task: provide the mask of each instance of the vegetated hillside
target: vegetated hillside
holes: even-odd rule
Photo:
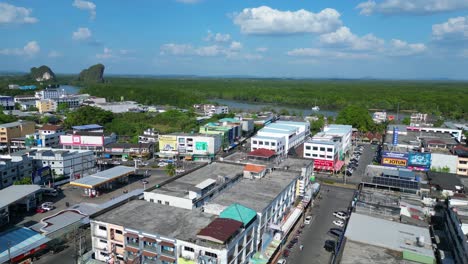
[[[89,83],[103,83],[104,81],[103,75],[104,75],[105,66],[102,64],[97,64],[92,66],[87,69],[82,70],[79,75],[77,80],[78,82]]]
[[[54,82],[56,81],[56,77],[52,70],[47,66],[45,65],[43,65],[39,67],[34,67],[30,69],[30,78],[32,78],[32,79],[40,82],[45,81]]]
[[[468,82],[434,81],[402,81],[326,80],[294,80],[260,79],[170,79],[130,78],[109,78],[105,84],[95,84],[85,86],[84,92],[99,96],[105,97],[110,100],[119,100],[122,96],[127,100],[134,100],[144,104],[168,104],[183,107],[215,98],[242,101],[271,103],[281,105],[292,105],[300,107],[310,107],[316,103],[323,109],[338,110],[350,105],[356,104],[369,109],[381,109],[396,111],[399,103],[400,110],[414,110],[437,114],[456,119],[464,118],[468,120]]]

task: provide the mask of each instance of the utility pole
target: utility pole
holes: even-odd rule
[[[11,251],[10,253],[11,249],[11,242],[9,241],[7,242],[8,252],[8,257],[9,263],[12,263],[11,258]]]
[[[396,120],[397,118],[397,124],[399,120],[399,101],[397,104],[397,115]]]

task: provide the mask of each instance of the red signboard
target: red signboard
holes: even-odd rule
[[[333,163],[335,163],[331,160],[325,160],[315,159],[314,162],[314,167],[333,167]]]

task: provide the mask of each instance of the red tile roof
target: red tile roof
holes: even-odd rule
[[[255,173],[259,173],[265,170],[266,168],[266,167],[261,165],[247,164],[246,166],[245,164],[244,171],[254,172]]]
[[[243,223],[232,219],[221,218],[217,218],[207,226],[200,231],[197,235],[197,237],[214,242],[218,243],[223,244],[229,240],[232,236],[236,234],[237,230],[242,227]]]
[[[269,158],[275,155],[276,154],[275,151],[270,150],[261,148],[258,149],[253,151],[248,154],[248,156],[253,156],[260,157]]]
[[[50,130],[52,131],[60,130],[64,129],[60,126],[53,125],[47,124],[38,129],[39,130]]]

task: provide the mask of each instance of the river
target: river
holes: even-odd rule
[[[276,112],[280,112],[282,109],[286,109],[290,114],[295,113],[297,114],[302,113],[303,116],[308,116],[321,114],[327,117],[336,117],[339,111],[328,110],[312,111],[312,106],[309,108],[302,108],[280,105],[273,104],[269,103],[252,103],[232,100],[220,99],[213,99],[212,102],[217,103],[221,105],[227,105],[230,109],[244,111],[252,111],[254,112],[266,110],[266,111],[270,111],[270,109],[274,109]],[[405,112],[399,112],[399,118],[400,120],[411,115]],[[396,117],[397,113],[395,112],[387,111],[387,115],[393,115]],[[372,115],[374,111],[368,111]]]
[[[60,85],[59,89],[64,89],[67,94],[72,94],[70,95],[78,94],[80,89],[79,87],[68,85]]]

